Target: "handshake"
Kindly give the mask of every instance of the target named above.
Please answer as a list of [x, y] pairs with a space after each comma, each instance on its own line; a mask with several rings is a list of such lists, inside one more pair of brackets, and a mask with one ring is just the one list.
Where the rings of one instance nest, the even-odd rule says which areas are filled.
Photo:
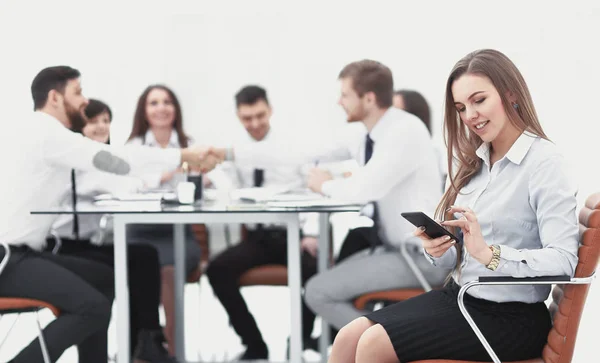
[[198, 169], [203, 173], [213, 170], [217, 165], [225, 160], [227, 155], [227, 149], [223, 148], [218, 148], [207, 146], [192, 146], [181, 150], [181, 163], [187, 162], [190, 167]]

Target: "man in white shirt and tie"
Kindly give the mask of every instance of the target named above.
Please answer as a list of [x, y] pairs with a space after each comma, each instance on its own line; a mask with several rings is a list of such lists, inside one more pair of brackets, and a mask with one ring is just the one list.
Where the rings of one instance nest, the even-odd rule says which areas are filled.
[[[88, 102], [82, 93], [78, 70], [66, 66], [44, 68], [34, 79], [31, 86], [35, 112], [20, 119], [5, 122], [5, 134], [11, 136], [0, 145], [0, 169], [7, 173], [2, 182], [4, 191], [0, 194], [0, 241], [9, 245], [10, 257], [0, 276], [0, 296], [41, 300], [60, 308], [61, 314], [43, 330], [51, 362], [56, 361], [67, 348], [77, 344], [80, 362], [93, 363], [105, 363], [107, 355], [107, 333], [114, 291], [112, 269], [103, 264], [71, 256], [63, 256], [43, 251], [47, 234], [57, 216], [38, 216], [29, 214], [34, 210], [46, 210], [59, 205], [65, 186], [69, 184], [72, 169], [91, 171], [98, 170], [124, 175], [128, 174], [137, 175], [149, 169], [162, 170], [174, 170], [184, 161], [209, 171], [216, 165], [216, 159], [207, 155], [204, 149], [163, 150], [140, 147], [128, 147], [118, 148], [93, 141], [69, 130], [75, 124], [81, 124], [83, 110]], [[28, 362], [41, 361], [42, 355], [39, 340], [35, 339], [10, 362]], [[0, 247], [0, 260], [8, 254]]]
[[[246, 347], [246, 351], [241, 355], [240, 360], [268, 359], [268, 350], [260, 331], [239, 290], [238, 280], [242, 274], [252, 268], [267, 265], [287, 265], [287, 233], [284, 225], [245, 225], [243, 241], [231, 247], [212, 259], [207, 270], [207, 274], [213, 290], [228, 314], [230, 323]], [[235, 96], [238, 117], [245, 130], [245, 134], [241, 143], [251, 145], [266, 143], [281, 137], [270, 123], [272, 111], [266, 92], [262, 87], [251, 85], [241, 89]], [[304, 178], [301, 173], [301, 165], [283, 165], [260, 168], [253, 162], [236, 162], [224, 163], [222, 171], [229, 167], [230, 178], [234, 186], [243, 188], [256, 187], [296, 188], [304, 185]], [[301, 256], [301, 273], [303, 284], [317, 272], [316, 253], [318, 226], [316, 215], [308, 215], [301, 218], [303, 236], [301, 240], [303, 252]], [[303, 333], [304, 347], [316, 349], [316, 340], [311, 338], [315, 314], [303, 303]], [[217, 169], [207, 176], [216, 173], [221, 170]]]
[[[441, 196], [441, 177], [434, 148], [426, 126], [416, 116], [392, 107], [393, 79], [389, 68], [377, 61], [363, 60], [348, 64], [340, 73], [341, 93], [339, 103], [345, 111], [349, 123], [361, 122], [364, 126], [362, 133], [348, 138], [339, 138], [329, 143], [313, 144], [309, 149], [291, 140], [279, 140], [261, 145], [236, 145], [229, 149], [214, 149], [215, 153], [224, 159], [233, 159], [241, 163], [252, 162], [262, 167], [287, 163], [306, 163], [313, 160], [328, 161], [354, 159], [362, 166], [349, 177], [334, 179], [327, 171], [316, 168], [309, 173], [308, 184], [312, 190], [337, 199], [359, 202], [367, 205], [366, 209], [374, 221], [372, 229], [358, 228], [350, 232], [345, 242], [354, 245], [356, 250], [371, 247], [340, 264], [312, 278], [305, 287], [305, 299], [311, 308], [338, 329], [363, 313], [353, 307], [352, 300], [367, 292], [401, 288], [420, 287], [419, 282], [399, 254], [397, 247], [412, 235], [414, 227], [400, 216], [401, 212], [420, 211], [432, 215]], [[441, 285], [447, 273], [431, 268], [421, 254], [421, 249], [417, 246], [410, 252], [431, 285]]]

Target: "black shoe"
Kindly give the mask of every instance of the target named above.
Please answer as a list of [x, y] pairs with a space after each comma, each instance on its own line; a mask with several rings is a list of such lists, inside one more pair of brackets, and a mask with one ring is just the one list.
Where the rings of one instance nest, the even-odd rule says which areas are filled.
[[162, 330], [141, 330], [138, 335], [138, 340], [134, 354], [134, 358], [150, 363], [177, 363], [176, 359], [170, 356], [167, 350], [163, 344], [165, 340]]
[[237, 360], [245, 361], [258, 360], [267, 360], [269, 355], [267, 345], [263, 343], [261, 344], [253, 345], [249, 345], [246, 350]]
[[[319, 351], [319, 339], [317, 338], [307, 337], [309, 338], [303, 338], [303, 345], [302, 349], [303, 351], [308, 350], [312, 350], [318, 353]], [[287, 346], [286, 357], [289, 361], [290, 357], [290, 338], [288, 336], [287, 342]]]

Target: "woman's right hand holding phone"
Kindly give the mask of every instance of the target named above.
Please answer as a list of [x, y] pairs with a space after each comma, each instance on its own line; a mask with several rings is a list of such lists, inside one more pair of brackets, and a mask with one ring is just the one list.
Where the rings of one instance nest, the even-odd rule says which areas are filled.
[[418, 237], [422, 240], [423, 247], [428, 254], [436, 258], [440, 257], [457, 242], [449, 236], [443, 236], [438, 238], [432, 239], [427, 235], [424, 227], [419, 227], [413, 234]]

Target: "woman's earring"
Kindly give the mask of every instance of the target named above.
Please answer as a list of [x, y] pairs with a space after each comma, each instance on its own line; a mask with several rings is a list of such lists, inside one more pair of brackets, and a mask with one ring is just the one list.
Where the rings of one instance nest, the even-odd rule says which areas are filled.
[[513, 103], [513, 107], [516, 111], [519, 107], [518, 103], [514, 102]]

